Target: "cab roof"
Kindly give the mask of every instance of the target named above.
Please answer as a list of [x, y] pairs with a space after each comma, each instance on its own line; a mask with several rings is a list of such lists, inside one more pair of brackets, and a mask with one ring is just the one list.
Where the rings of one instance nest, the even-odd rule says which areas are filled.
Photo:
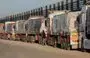
[[29, 17], [28, 21], [29, 20], [34, 19], [45, 18], [42, 16], [35, 16], [33, 17]]

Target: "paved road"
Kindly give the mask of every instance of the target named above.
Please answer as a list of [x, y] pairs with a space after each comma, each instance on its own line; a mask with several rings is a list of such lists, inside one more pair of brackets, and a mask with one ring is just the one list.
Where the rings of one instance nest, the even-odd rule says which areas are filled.
[[36, 44], [27, 43], [14, 41], [4, 40], [0, 39], [0, 58], [81, 58], [79, 57], [86, 58], [90, 58], [90, 53], [88, 53], [82, 52], [84, 53], [77, 51], [68, 51], [60, 49], [54, 48], [48, 46], [44, 46]]

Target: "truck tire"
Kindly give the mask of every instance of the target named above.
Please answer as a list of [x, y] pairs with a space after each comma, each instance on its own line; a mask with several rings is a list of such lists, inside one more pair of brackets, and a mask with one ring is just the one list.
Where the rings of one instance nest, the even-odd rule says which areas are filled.
[[72, 50], [72, 46], [70, 44], [70, 46], [65, 49], [67, 50]]
[[54, 44], [55, 49], [57, 46], [57, 41], [55, 39]]

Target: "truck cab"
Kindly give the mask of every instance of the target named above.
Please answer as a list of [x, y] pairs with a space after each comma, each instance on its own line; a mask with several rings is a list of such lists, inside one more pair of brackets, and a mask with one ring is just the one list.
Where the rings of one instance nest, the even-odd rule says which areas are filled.
[[15, 22], [14, 21], [8, 22], [10, 21], [6, 22], [5, 23], [5, 31], [8, 35], [8, 39], [13, 40], [15, 39]]
[[89, 2], [85, 3], [88, 5], [84, 5], [82, 8], [79, 20], [79, 48], [83, 49], [81, 50], [86, 50], [90, 49], [90, 7]]
[[66, 11], [54, 11], [50, 14], [49, 15], [47, 20], [46, 18], [47, 23], [47, 26], [45, 26], [46, 23], [44, 22], [43, 21], [44, 25], [43, 23], [44, 27], [43, 29], [45, 29], [47, 27], [47, 34], [50, 34], [46, 36], [49, 36], [47, 41], [49, 45], [55, 46], [60, 45], [61, 45], [61, 48], [67, 49], [69, 47], [75, 49], [79, 48], [78, 47], [78, 34], [76, 26], [76, 20], [79, 12], [71, 12], [64, 10]]

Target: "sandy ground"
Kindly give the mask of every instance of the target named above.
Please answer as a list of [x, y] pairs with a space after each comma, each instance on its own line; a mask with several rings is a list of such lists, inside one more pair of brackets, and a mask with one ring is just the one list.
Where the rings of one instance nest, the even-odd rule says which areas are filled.
[[21, 42], [17, 41], [13, 41], [5, 40], [0, 39], [0, 58], [90, 58], [90, 53], [82, 52], [74, 50], [70, 51], [68, 50], [64, 50], [56, 48], [55, 48], [48, 46], [43, 46], [38, 44], [32, 43], [34, 44]]

